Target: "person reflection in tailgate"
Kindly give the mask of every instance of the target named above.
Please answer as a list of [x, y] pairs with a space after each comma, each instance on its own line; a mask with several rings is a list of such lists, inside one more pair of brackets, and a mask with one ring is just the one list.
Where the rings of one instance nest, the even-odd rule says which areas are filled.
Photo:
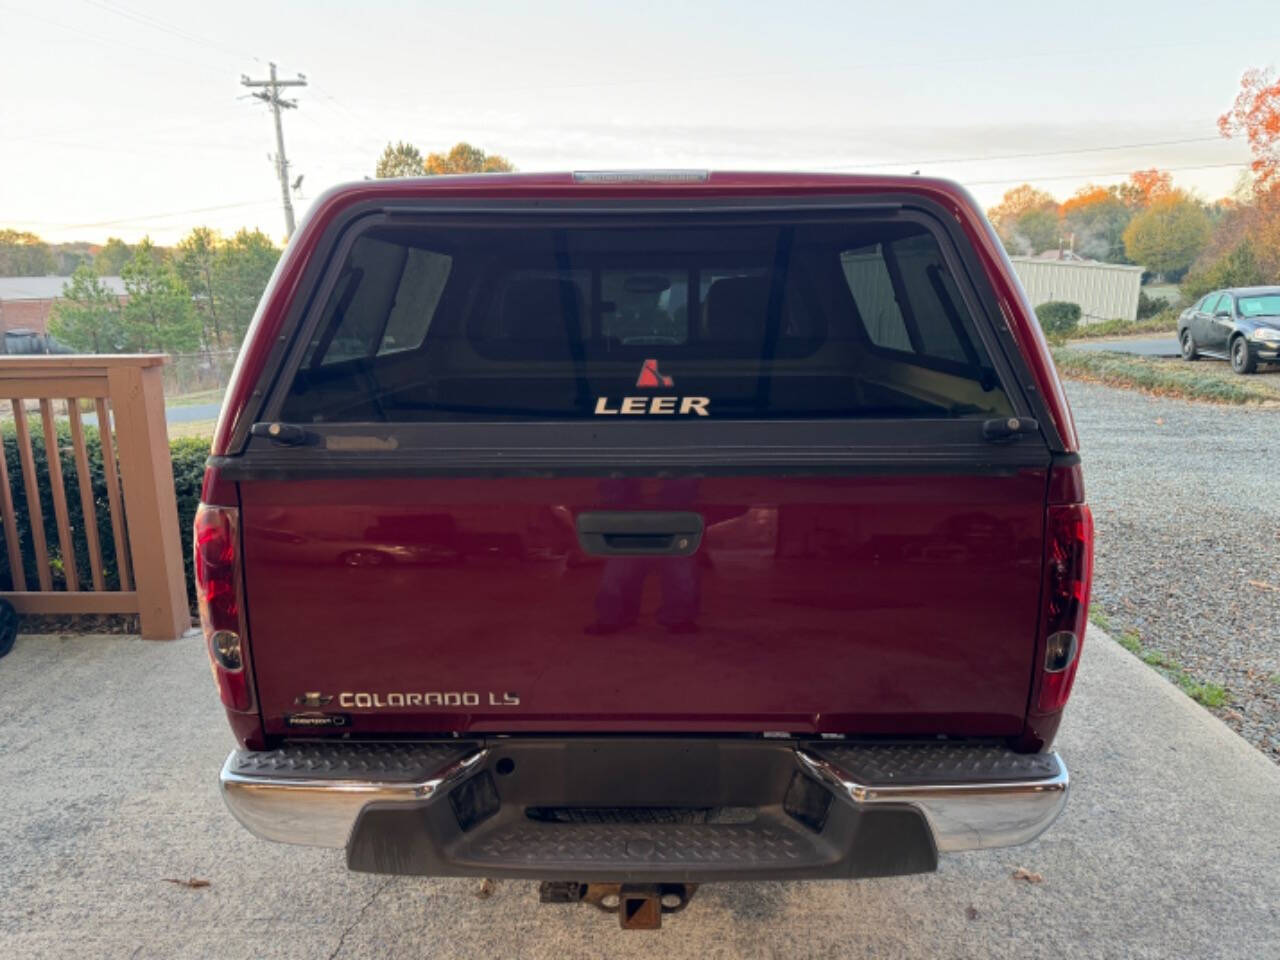
[[[585, 629], [588, 634], [607, 635], [627, 629], [639, 621], [645, 581], [651, 573], [657, 573], [662, 597], [656, 613], [656, 622], [674, 634], [696, 633], [700, 600], [700, 554], [686, 557], [668, 556], [623, 556], [606, 558], [595, 602], [596, 620]], [[665, 509], [691, 509], [697, 500], [698, 477], [663, 480], [655, 506]], [[610, 478], [600, 482], [601, 503], [620, 508], [633, 508], [641, 498], [640, 481], [634, 478]]]

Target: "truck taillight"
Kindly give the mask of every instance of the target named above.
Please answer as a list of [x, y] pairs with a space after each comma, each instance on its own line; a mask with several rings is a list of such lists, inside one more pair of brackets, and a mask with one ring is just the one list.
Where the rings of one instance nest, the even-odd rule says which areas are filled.
[[249, 712], [253, 706], [252, 695], [246, 663], [247, 656], [240, 599], [238, 551], [238, 512], [236, 508], [200, 504], [194, 521], [194, 567], [201, 622], [213, 674], [223, 704], [232, 711]]
[[1047, 508], [1045, 578], [1044, 644], [1036, 711], [1043, 714], [1060, 711], [1068, 700], [1077, 669], [1087, 621], [1093, 550], [1093, 522], [1090, 508], [1083, 503], [1051, 505]]

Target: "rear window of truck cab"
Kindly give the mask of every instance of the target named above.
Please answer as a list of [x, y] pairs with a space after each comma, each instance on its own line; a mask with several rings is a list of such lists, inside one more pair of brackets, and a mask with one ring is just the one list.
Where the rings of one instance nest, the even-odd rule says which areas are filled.
[[978, 330], [973, 311], [933, 231], [916, 221], [825, 222], [590, 226], [375, 226], [359, 234], [332, 268], [322, 300], [304, 325], [305, 343], [278, 416], [294, 423], [575, 420], [650, 414], [718, 419], [981, 418], [1010, 415], [1013, 409]]

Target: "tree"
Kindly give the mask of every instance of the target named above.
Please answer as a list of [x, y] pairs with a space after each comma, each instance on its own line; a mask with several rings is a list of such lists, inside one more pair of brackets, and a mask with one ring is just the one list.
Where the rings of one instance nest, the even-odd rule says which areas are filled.
[[999, 204], [988, 211], [989, 220], [998, 227], [1003, 223], [1011, 223], [1032, 210], [1057, 211], [1058, 205], [1052, 195], [1024, 183], [1007, 191]]
[[119, 275], [123, 267], [133, 256], [132, 249], [119, 238], [111, 236], [95, 256], [93, 264], [95, 269], [99, 276], [115, 276]]
[[203, 344], [206, 350], [237, 349], [281, 253], [261, 231], [243, 229], [229, 240], [208, 227], [196, 227], [175, 248], [174, 265], [192, 297], [194, 311], [201, 324]]
[[1218, 119], [1219, 130], [1224, 137], [1245, 135], [1253, 155], [1251, 167], [1255, 177], [1255, 189], [1260, 193], [1268, 192], [1274, 187], [1280, 187], [1280, 75], [1273, 79], [1270, 70], [1254, 68], [1245, 71], [1241, 81], [1241, 87], [1231, 108]]
[[214, 262], [213, 281], [219, 301], [220, 319], [224, 340], [222, 346], [237, 348], [242, 340], [279, 259], [281, 252], [264, 233], [258, 230], [241, 229], [231, 238], [222, 242]]
[[1059, 244], [1061, 237], [1060, 222], [1055, 210], [1035, 209], [1026, 212], [1014, 221], [1011, 234], [1011, 241], [1026, 252], [1034, 255], [1055, 248]]
[[50, 250], [55, 262], [54, 272], [60, 276], [71, 276], [77, 268], [83, 264], [92, 264], [91, 245], [84, 242], [68, 242], [50, 246]]
[[200, 323], [194, 312], [191, 295], [174, 265], [153, 246], [147, 237], [135, 249], [133, 257], [121, 270], [128, 298], [123, 310], [124, 335], [130, 351], [175, 353], [195, 351], [200, 345]]
[[459, 142], [445, 154], [430, 153], [422, 165], [426, 175], [477, 173], [511, 172], [516, 169], [506, 158], [495, 154], [488, 155], [481, 149], [464, 142]]
[[402, 141], [392, 145], [389, 141], [376, 166], [375, 174], [376, 178], [392, 178], [418, 176], [424, 175], [423, 158], [419, 150], [411, 144]]
[[1167, 196], [1173, 192], [1172, 177], [1169, 172], [1152, 168], [1131, 173], [1128, 181], [1117, 188], [1118, 196], [1130, 210], [1135, 211], [1148, 208], [1158, 199]]
[[1219, 129], [1224, 137], [1245, 136], [1252, 154], [1249, 182], [1236, 190], [1231, 207], [1215, 228], [1211, 251], [1196, 266], [1196, 274], [1205, 273], [1215, 264], [1228, 258], [1247, 243], [1264, 283], [1280, 283], [1280, 76], [1273, 78], [1271, 71], [1255, 68], [1244, 72], [1239, 91], [1230, 109], [1219, 118]]
[[192, 298], [194, 312], [201, 322], [204, 344], [206, 349], [217, 349], [223, 345], [223, 334], [219, 321], [219, 293], [214, 280], [215, 263], [222, 240], [217, 232], [207, 227], [196, 227], [178, 243], [173, 264]]
[[1197, 266], [1186, 275], [1180, 286], [1182, 297], [1193, 300], [1212, 290], [1236, 286], [1251, 286], [1265, 283], [1267, 278], [1260, 265], [1251, 241], [1246, 239], [1233, 249], [1210, 263]]
[[121, 322], [121, 308], [118, 296], [105, 286], [90, 266], [83, 264], [76, 268], [69, 282], [64, 285], [62, 299], [55, 303], [49, 323], [49, 331], [59, 341], [76, 350], [95, 353], [118, 352], [124, 348], [125, 340]]
[[1000, 204], [988, 210], [988, 215], [1006, 248], [1014, 253], [1033, 254], [1056, 246], [1058, 239], [1058, 204], [1050, 194], [1034, 188], [1029, 184], [1023, 184], [1006, 191]]
[[1100, 186], [1088, 185], [1079, 190], [1062, 204], [1062, 229], [1068, 236], [1074, 250], [1084, 256], [1099, 260], [1114, 262], [1124, 262], [1123, 232], [1131, 217], [1131, 212], [1115, 191]]
[[1183, 273], [1191, 266], [1209, 239], [1211, 228], [1209, 218], [1202, 205], [1182, 191], [1174, 191], [1159, 196], [1144, 210], [1135, 215], [1124, 232], [1123, 239], [1126, 254], [1130, 260], [1166, 277]]
[[0, 276], [44, 276], [50, 274], [55, 270], [56, 262], [48, 244], [43, 241], [36, 235], [28, 232], [9, 229], [0, 229]]

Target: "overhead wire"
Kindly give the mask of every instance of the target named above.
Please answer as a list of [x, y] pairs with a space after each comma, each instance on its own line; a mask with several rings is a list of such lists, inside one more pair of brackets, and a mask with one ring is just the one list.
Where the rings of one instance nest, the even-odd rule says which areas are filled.
[[[1223, 141], [1219, 136], [1198, 136], [1043, 151], [902, 160], [887, 160], [820, 168], [836, 172], [905, 167], [920, 167], [1052, 157]], [[81, 0], [87, 5], [183, 41], [241, 59], [263, 62], [257, 55], [205, 37], [163, 19], [104, 0]], [[202, 60], [176, 56], [107, 37], [0, 3], [1, 7], [99, 42], [132, 49], [224, 74], [226, 69]], [[138, 223], [167, 217], [226, 210], [274, 202], [267, 200], [241, 202], [83, 224], [45, 224], [71, 229]], [[1132, 171], [1092, 171], [961, 181], [972, 186], [1021, 182], [1025, 180], [1057, 180], [1128, 175]], [[521, 85], [520, 90], [612, 87], [651, 83], [669, 79], [646, 76], [613, 80], [598, 80], [561, 84]], [[373, 132], [364, 116], [321, 87], [308, 83], [321, 102], [363, 128], [371, 141], [384, 139]], [[1077, 55], [1080, 51], [1059, 50], [1000, 57], [966, 57], [927, 61], [927, 66], [1028, 58], [1047, 58]], [[758, 71], [712, 74], [685, 79], [681, 82], [804, 73], [811, 76], [814, 71]], [[1171, 41], [1127, 45], [1104, 53], [1194, 45], [1200, 41]], [[1171, 172], [1247, 166], [1245, 162], [1164, 167]], [[39, 136], [21, 135], [13, 139], [48, 143], [55, 146], [91, 148], [101, 145], [46, 140]], [[882, 64], [866, 63], [848, 65], [841, 70], [864, 70], [880, 66], [909, 67], [904, 61], [888, 61]], [[471, 88], [468, 93], [500, 92], [506, 88]], [[189, 150], [190, 142], [174, 146]], [[1096, 48], [1086, 52], [1100, 53]]]

